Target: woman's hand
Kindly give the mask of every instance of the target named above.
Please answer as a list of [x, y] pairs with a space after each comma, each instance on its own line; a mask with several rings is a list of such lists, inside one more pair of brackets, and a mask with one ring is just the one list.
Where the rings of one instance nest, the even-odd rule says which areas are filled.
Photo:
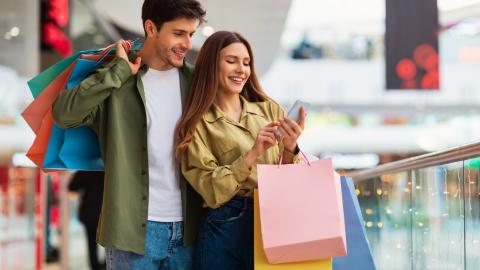
[[280, 124], [279, 122], [275, 121], [261, 128], [257, 135], [257, 137], [254, 145], [247, 153], [245, 157], [245, 161], [248, 167], [253, 165], [256, 159], [260, 156], [267, 150], [271, 147], [277, 144], [277, 139], [275, 134]]
[[134, 63], [130, 62], [130, 61], [127, 54], [130, 50], [132, 46], [133, 45], [129, 42], [121, 39], [115, 43], [116, 49], [116, 57], [126, 60], [130, 68], [132, 75], [136, 75], [140, 67], [141, 63], [141, 58], [137, 57]]
[[285, 148], [289, 151], [293, 153], [297, 146], [297, 138], [301, 135], [304, 128], [306, 115], [303, 105], [300, 109], [300, 118], [298, 123], [293, 120], [287, 116], [283, 117], [279, 120], [280, 124], [280, 129], [283, 136], [283, 141]]

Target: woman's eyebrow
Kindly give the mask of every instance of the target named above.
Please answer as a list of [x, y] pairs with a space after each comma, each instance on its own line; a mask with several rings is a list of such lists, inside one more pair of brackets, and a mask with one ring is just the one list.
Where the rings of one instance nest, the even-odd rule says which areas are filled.
[[[237, 59], [241, 57], [234, 55], [225, 55], [225, 57], [236, 58], [237, 58]], [[245, 60], [250, 60], [250, 57], [244, 57], [246, 58], [242, 58]]]

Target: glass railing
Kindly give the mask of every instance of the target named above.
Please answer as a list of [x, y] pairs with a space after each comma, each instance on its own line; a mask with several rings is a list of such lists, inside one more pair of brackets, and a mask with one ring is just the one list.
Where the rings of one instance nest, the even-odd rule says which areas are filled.
[[427, 269], [438, 270], [480, 270], [480, 157], [480, 143], [477, 143], [383, 165], [376, 168], [351, 174], [354, 180], [365, 223], [367, 233], [378, 270], [423, 270]]

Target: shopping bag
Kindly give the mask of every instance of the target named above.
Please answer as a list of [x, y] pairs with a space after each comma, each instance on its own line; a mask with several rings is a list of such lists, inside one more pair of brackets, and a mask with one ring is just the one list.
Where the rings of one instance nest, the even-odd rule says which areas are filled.
[[[55, 99], [60, 92], [72, 88], [84, 79], [100, 64], [112, 59], [115, 49], [113, 44], [105, 48], [97, 50], [82, 51], [57, 63], [28, 82], [31, 91], [35, 99], [22, 114], [29, 125], [38, 135], [27, 154], [30, 159], [41, 168], [46, 169], [98, 170], [103, 170], [103, 162], [97, 137], [93, 130], [88, 127], [81, 127], [63, 130], [54, 124], [51, 112], [51, 107]], [[142, 44], [138, 43], [133, 45], [133, 50], [138, 50]]]
[[55, 99], [60, 92], [64, 90], [70, 76], [74, 67], [74, 63], [69, 66], [62, 72], [46, 87], [39, 94], [27, 107], [21, 114], [24, 119], [33, 131], [37, 135], [44, 117], [51, 107]]
[[[94, 171], [103, 170], [104, 166], [101, 154], [97, 136], [91, 128], [87, 127], [80, 127], [68, 129], [62, 129], [54, 123], [50, 137], [49, 144], [43, 164], [43, 168], [58, 169], [85, 170]], [[71, 89], [87, 77], [100, 63], [92, 57], [92, 60], [84, 59], [78, 59], [75, 64], [66, 85], [66, 89]]]
[[35, 99], [38, 95], [53, 81], [64, 71], [72, 64], [73, 64], [82, 52], [78, 52], [64, 59], [53, 65], [30, 80], [27, 83], [32, 94]]
[[374, 270], [376, 269], [369, 242], [366, 233], [360, 207], [357, 196], [355, 194], [355, 189], [352, 180], [343, 176], [341, 178], [341, 182], [343, 201], [343, 207], [344, 211], [346, 232], [348, 251], [348, 255], [344, 257], [337, 257], [333, 258], [333, 270], [349, 270], [353, 269], [358, 270]]
[[88, 76], [99, 64], [103, 63], [93, 59], [92, 60], [86, 59], [78, 59], [76, 62], [68, 81], [66, 87], [66, 89], [70, 89], [72, 88], [78, 84]]
[[40, 168], [43, 168], [43, 163], [45, 158], [45, 154], [47, 150], [49, 140], [53, 125], [53, 118], [51, 114], [51, 110], [47, 112], [42, 121], [41, 125], [35, 138], [33, 143], [27, 152], [26, 155], [30, 160]]
[[263, 248], [261, 236], [260, 213], [259, 214], [258, 192], [259, 191], [255, 190], [254, 195], [254, 269], [257, 270], [323, 270], [332, 270], [332, 264], [331, 259], [324, 259], [312, 261], [300, 262], [292, 263], [288, 263], [277, 265], [269, 264], [265, 255]]
[[[28, 82], [32, 93], [39, 93], [34, 100], [21, 114], [34, 133], [37, 134], [42, 120], [46, 113], [51, 107], [55, 99], [60, 92], [72, 88], [88, 76], [98, 65], [111, 60], [108, 54], [113, 47], [110, 45], [104, 49], [92, 51], [84, 51], [78, 54], [78, 59], [74, 59], [69, 66], [66, 66], [65, 70], [61, 71], [59, 66], [63, 67], [65, 63], [63, 61], [53, 66], [58, 66], [54, 73], [51, 67]], [[43, 83], [49, 81], [49, 75], [54, 76], [55, 72], [60, 72], [56, 78], [54, 78], [45, 88]], [[98, 53], [96, 54], [88, 54], [90, 53]]]
[[272, 165], [257, 165], [259, 199], [263, 246], [268, 261], [272, 264], [320, 259], [346, 255], [346, 244], [344, 219], [341, 190], [339, 175], [334, 172], [331, 159], [325, 159], [316, 161], [309, 161], [305, 164], [286, 164]]
[[107, 47], [101, 51], [94, 54], [85, 53], [81, 54], [77, 60], [68, 80], [66, 87], [66, 89], [70, 89], [77, 85], [83, 80], [94, 70], [100, 65], [107, 62], [111, 61], [113, 57], [108, 57], [110, 52], [114, 52], [114, 44], [107, 46]]
[[80, 127], [68, 129], [61, 129], [54, 123], [50, 136], [48, 145], [43, 164], [43, 168], [56, 169], [83, 170], [96, 171], [103, 170], [104, 166], [97, 137], [93, 130], [87, 127]]

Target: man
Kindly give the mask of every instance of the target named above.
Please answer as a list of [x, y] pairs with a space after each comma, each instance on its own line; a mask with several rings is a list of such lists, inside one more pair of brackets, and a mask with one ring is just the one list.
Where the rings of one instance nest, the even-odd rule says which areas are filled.
[[56, 123], [63, 128], [71, 128], [79, 126], [91, 126], [97, 133], [105, 165], [104, 196], [96, 240], [107, 249], [107, 269], [190, 269], [192, 248], [189, 244], [195, 236], [196, 222], [201, 214], [194, 206], [200, 206], [198, 195], [187, 185], [173, 159], [173, 137], [175, 125], [182, 112], [182, 107], [193, 71], [192, 67], [184, 62], [185, 55], [192, 46], [192, 37], [199, 23], [204, 21], [205, 12], [197, 0], [145, 0], [142, 9], [142, 18], [146, 36], [143, 48], [136, 54], [128, 52], [129, 46], [123, 41], [117, 42], [116, 58], [110, 63], [99, 69], [71, 90], [62, 92], [57, 98], [53, 106], [53, 115]]

